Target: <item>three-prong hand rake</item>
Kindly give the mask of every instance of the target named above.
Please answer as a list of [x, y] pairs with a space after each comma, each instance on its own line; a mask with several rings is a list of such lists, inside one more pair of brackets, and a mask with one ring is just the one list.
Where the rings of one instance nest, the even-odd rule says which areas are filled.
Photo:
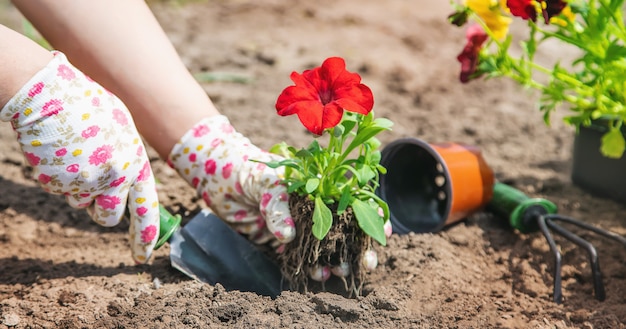
[[557, 206], [548, 200], [540, 198], [530, 198], [522, 192], [508, 185], [497, 182], [494, 186], [494, 194], [487, 208], [496, 215], [508, 219], [511, 226], [521, 232], [526, 233], [540, 231], [546, 239], [554, 258], [554, 277], [553, 300], [559, 305], [562, 301], [561, 273], [562, 257], [553, 236], [553, 232], [571, 241], [587, 251], [589, 257], [595, 296], [600, 301], [604, 300], [606, 296], [597, 251], [591, 243], [562, 226], [558, 222], [574, 225], [597, 234], [617, 241], [626, 247], [626, 238], [616, 233], [601, 229], [579, 220], [557, 214]]

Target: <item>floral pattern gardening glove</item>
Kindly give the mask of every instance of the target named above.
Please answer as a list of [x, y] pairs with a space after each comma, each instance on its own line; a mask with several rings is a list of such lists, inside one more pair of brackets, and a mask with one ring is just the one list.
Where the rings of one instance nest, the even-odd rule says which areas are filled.
[[158, 202], [154, 179], [145, 148], [128, 110], [119, 99], [70, 64], [63, 53], [54, 52], [54, 57], [48, 65], [36, 74], [0, 111], [0, 120], [11, 122], [27, 161], [34, 169], [35, 176], [44, 190], [50, 193], [65, 195], [68, 204], [75, 208], [86, 208], [90, 216], [100, 225], [111, 226], [119, 224], [128, 206], [130, 213], [130, 238], [132, 255], [136, 262], [143, 263], [148, 260], [158, 237], [159, 223]]
[[209, 207], [221, 218], [238, 232], [247, 235], [249, 239], [258, 244], [277, 241], [282, 244], [289, 242], [295, 237], [295, 229], [288, 205], [288, 195], [285, 186], [279, 183], [284, 177], [282, 168], [274, 169], [254, 160], [266, 162], [276, 156], [261, 150], [234, 129], [227, 118], [222, 115], [215, 115], [202, 120], [186, 133], [174, 147], [169, 158], [171, 166], [178, 171], [181, 176], [194, 187]]

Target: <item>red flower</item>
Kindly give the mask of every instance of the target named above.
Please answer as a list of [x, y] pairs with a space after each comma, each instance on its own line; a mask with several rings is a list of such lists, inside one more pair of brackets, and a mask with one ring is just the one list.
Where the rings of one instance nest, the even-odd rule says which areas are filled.
[[278, 98], [276, 104], [277, 113], [282, 116], [297, 114], [302, 124], [311, 132], [317, 135], [321, 135], [325, 129], [333, 127], [340, 123], [344, 110], [365, 115], [373, 109], [373, 95], [369, 87], [361, 83], [361, 78], [359, 74], [350, 72], [345, 69], [345, 61], [338, 57], [332, 57], [325, 60], [321, 66], [310, 70], [305, 70], [301, 75], [295, 72], [291, 73], [291, 79], [295, 84], [284, 89]]
[[536, 21], [537, 12], [535, 7], [534, 0], [507, 0], [507, 6], [511, 12], [512, 15], [519, 17], [525, 20], [531, 19], [532, 21]]
[[536, 4], [538, 4], [542, 11], [542, 15], [546, 24], [548, 24], [551, 18], [560, 14], [567, 5], [566, 0], [507, 0], [507, 6], [513, 15], [520, 17], [525, 20], [529, 20], [536, 21], [537, 15], [537, 8]]
[[468, 26], [466, 33], [467, 42], [462, 52], [457, 56], [457, 60], [461, 63], [461, 71], [460, 78], [461, 82], [465, 83], [476, 77], [476, 70], [478, 63], [478, 56], [483, 44], [487, 39], [488, 37], [486, 33], [479, 24]]

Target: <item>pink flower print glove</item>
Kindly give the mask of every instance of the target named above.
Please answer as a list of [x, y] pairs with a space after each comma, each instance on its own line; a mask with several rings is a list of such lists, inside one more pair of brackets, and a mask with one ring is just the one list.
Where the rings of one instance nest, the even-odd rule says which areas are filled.
[[260, 244], [271, 240], [285, 244], [295, 237], [295, 227], [290, 213], [286, 188], [279, 183], [284, 177], [284, 169], [273, 169], [258, 161], [268, 162], [276, 156], [261, 150], [234, 129], [225, 116], [217, 115], [202, 120], [186, 133], [174, 147], [170, 155], [170, 165], [196, 189], [198, 193], [212, 210], [238, 232], [246, 235], [254, 242]]
[[0, 120], [11, 122], [28, 163], [34, 167], [35, 176], [44, 190], [50, 193], [65, 195], [67, 201], [73, 208], [86, 208], [92, 219], [102, 226], [113, 226], [120, 222], [128, 205], [130, 213], [130, 235], [132, 256], [139, 264], [148, 261], [158, 237], [159, 225], [159, 212], [155, 182], [146, 151], [129, 112], [119, 99], [71, 65], [63, 53], [55, 52], [55, 56], [48, 65], [36, 74], [0, 111]]

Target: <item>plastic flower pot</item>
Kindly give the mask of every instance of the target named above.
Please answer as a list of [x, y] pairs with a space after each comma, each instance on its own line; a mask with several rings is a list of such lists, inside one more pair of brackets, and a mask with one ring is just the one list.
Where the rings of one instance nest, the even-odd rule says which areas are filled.
[[[581, 126], [579, 133], [575, 136], [574, 140], [572, 164], [572, 173], [571, 177], [574, 184], [586, 191], [597, 196], [609, 198], [619, 202], [626, 202], [626, 155], [618, 159], [609, 158], [601, 154], [600, 149], [602, 135], [607, 132], [608, 128], [603, 121], [595, 121], [589, 126]], [[626, 128], [622, 127], [622, 132], [626, 135]]]
[[381, 164], [387, 169], [387, 173], [381, 176], [379, 189], [377, 191], [380, 197], [388, 203], [390, 211], [390, 219], [395, 233], [404, 234], [411, 232], [422, 233], [439, 231], [446, 226], [457, 222], [484, 207], [492, 198], [495, 179], [492, 169], [486, 163], [477, 147], [452, 142], [431, 144], [415, 138], [406, 138], [394, 141], [385, 147], [382, 152]]

